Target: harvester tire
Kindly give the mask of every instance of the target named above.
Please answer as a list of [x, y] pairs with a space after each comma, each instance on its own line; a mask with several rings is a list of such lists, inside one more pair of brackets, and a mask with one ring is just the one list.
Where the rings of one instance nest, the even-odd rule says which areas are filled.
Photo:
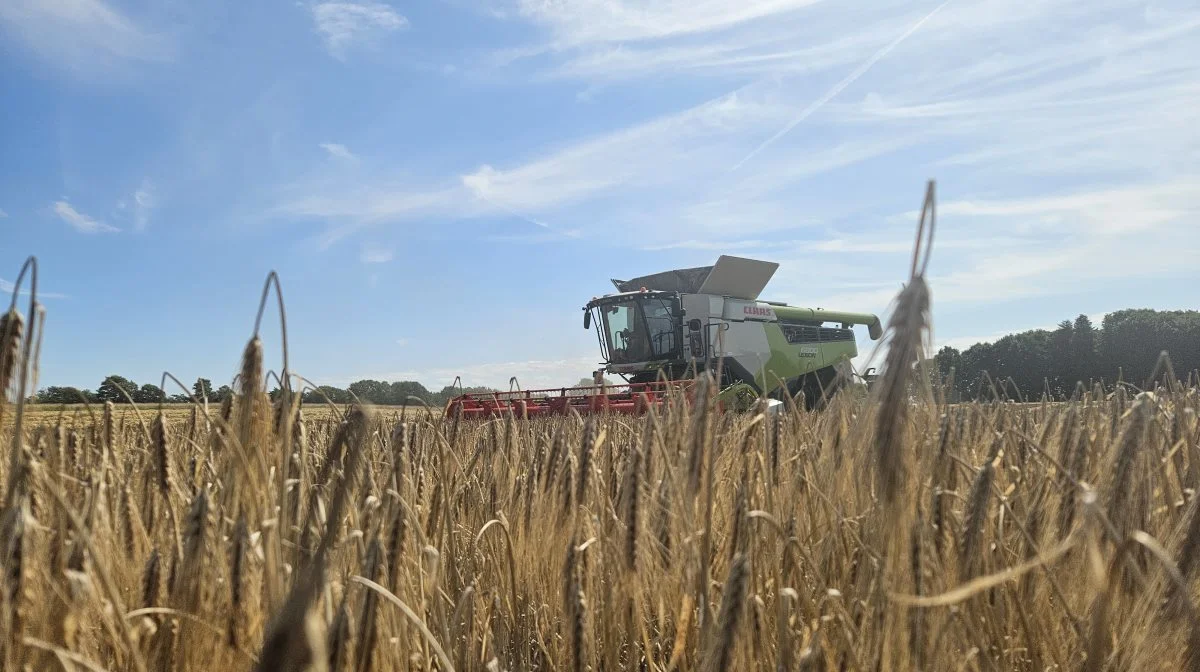
[[845, 381], [843, 367], [836, 364], [812, 372], [799, 377], [790, 392], [798, 405], [802, 403], [806, 411], [818, 411], [826, 408], [843, 386]]

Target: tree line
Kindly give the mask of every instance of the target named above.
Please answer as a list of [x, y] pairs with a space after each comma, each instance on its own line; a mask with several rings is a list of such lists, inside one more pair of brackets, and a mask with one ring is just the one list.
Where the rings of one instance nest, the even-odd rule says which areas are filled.
[[[42, 389], [30, 400], [35, 403], [52, 404], [105, 403], [123, 404], [188, 403], [194, 398], [219, 404], [235, 393], [230, 386], [224, 385], [214, 390], [211, 379], [200, 378], [191, 386], [192, 395], [180, 394], [167, 395], [165, 391], [152, 384], [137, 385], [131, 378], [111, 374], [105, 378], [95, 391], [67, 386], [51, 386]], [[446, 386], [435, 393], [417, 381], [401, 381], [391, 382], [366, 379], [351, 383], [346, 389], [326, 385], [305, 389], [301, 397], [304, 403], [325, 403], [346, 404], [358, 401], [379, 405], [403, 405], [424, 404], [441, 407], [458, 394], [495, 392], [501, 390], [484, 386], [466, 387]], [[577, 385], [591, 385], [592, 378], [582, 378]], [[280, 391], [277, 387], [269, 393], [274, 401]], [[605, 378], [605, 384], [614, 384], [611, 379]]]
[[452, 398], [463, 393], [476, 393], [498, 391], [493, 388], [485, 387], [469, 387], [447, 386], [436, 392], [430, 390], [417, 381], [401, 381], [391, 382], [366, 379], [352, 383], [345, 389], [327, 385], [305, 391], [302, 398], [305, 403], [327, 403], [344, 404], [359, 401], [379, 405], [407, 405], [424, 404], [441, 407]]
[[1127, 309], [1106, 314], [1098, 329], [1085, 314], [1060, 322], [1054, 330], [1037, 329], [1008, 335], [990, 343], [979, 343], [961, 351], [947, 345], [935, 354], [935, 371], [949, 387], [948, 392], [953, 401], [1001, 398], [1036, 400], [1047, 394], [1052, 399], [1070, 398], [1080, 384], [1090, 388], [1097, 384], [1110, 391], [1121, 381], [1141, 387], [1148, 384], [1151, 378], [1159, 381], [1166, 372], [1160, 363], [1162, 354], [1166, 352], [1171, 369], [1179, 380], [1186, 381], [1190, 373], [1200, 369], [1200, 310], [1159, 311], [1146, 309]]
[[[1178, 379], [1185, 380], [1191, 372], [1200, 371], [1200, 310], [1159, 311], [1148, 309], [1127, 309], [1107, 314], [1097, 328], [1085, 314], [1059, 323], [1054, 330], [1037, 329], [1011, 334], [989, 343], [978, 343], [962, 351], [946, 345], [934, 356], [934, 369], [948, 389], [952, 401], [994, 398], [1039, 399], [1044, 395], [1059, 399], [1070, 397], [1080, 383], [1089, 388], [1096, 384], [1110, 390], [1120, 381], [1140, 386], [1164, 374], [1159, 362], [1164, 351]], [[492, 392], [495, 388], [446, 386], [435, 393], [416, 381], [391, 382], [366, 379], [352, 383], [345, 389], [327, 385], [303, 391], [303, 402], [345, 404], [356, 400], [381, 405], [426, 404], [439, 407], [461, 392]], [[110, 374], [94, 391], [56, 385], [42, 389], [31, 399], [36, 403], [56, 404], [89, 403], [149, 403], [190, 401], [187, 394], [168, 394], [154, 384], [139, 385], [129, 378]], [[193, 396], [218, 403], [234, 393], [228, 384], [214, 390], [211, 380], [200, 377], [191, 388]], [[590, 378], [583, 378], [578, 384], [590, 385]]]
[[[51, 386], [41, 389], [32, 399], [33, 403], [54, 404], [103, 403], [125, 404], [189, 403], [192, 397], [219, 404], [235, 393], [228, 384], [215, 389], [210, 379], [200, 378], [192, 385], [191, 396], [182, 393], [169, 395], [156, 384], [136, 384], [132, 379], [118, 375], [110, 375], [94, 390], [65, 386]], [[356, 400], [381, 405], [427, 404], [440, 407], [453, 397], [461, 393], [491, 392], [494, 388], [447, 386], [434, 393], [418, 382], [410, 381], [389, 382], [372, 380], [362, 380], [351, 384], [345, 389], [327, 385], [305, 389], [302, 395], [303, 402], [319, 404], [324, 403], [346, 404]], [[276, 398], [280, 391], [278, 387], [270, 392], [272, 399]]]
[[[95, 390], [77, 388], [70, 386], [50, 386], [39, 390], [32, 400], [36, 403], [55, 404], [97, 403], [111, 402], [115, 404], [135, 403], [142, 404], [165, 402], [170, 403], [182, 403], [191, 401], [189, 395], [180, 393], [169, 395], [159, 386], [150, 383], [139, 385], [129, 378], [118, 375], [108, 375]], [[228, 384], [214, 390], [210, 379], [200, 378], [192, 385], [192, 393], [198, 399], [206, 398], [212, 402], [220, 402], [234, 393]]]

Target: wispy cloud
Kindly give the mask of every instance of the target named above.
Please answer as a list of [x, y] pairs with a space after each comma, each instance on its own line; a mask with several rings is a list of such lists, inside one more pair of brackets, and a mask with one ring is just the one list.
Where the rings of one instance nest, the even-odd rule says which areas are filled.
[[362, 248], [360, 254], [360, 261], [365, 264], [381, 264], [391, 262], [394, 258], [394, 250], [370, 244], [365, 244]]
[[319, 147], [326, 151], [333, 158], [350, 161], [356, 161], [357, 158], [345, 145], [337, 143], [320, 143]]
[[76, 210], [72, 205], [65, 201], [54, 202], [53, 211], [57, 216], [77, 231], [89, 234], [119, 232], [118, 228], [97, 220]]
[[[1082, 290], [1084, 282], [1110, 282], [1139, 273], [1179, 273], [1184, 250], [1196, 249], [1194, 158], [1200, 139], [1192, 104], [1200, 92], [1200, 11], [1182, 2], [1135, 8], [1119, 0], [1046, 0], [1003, 8], [987, 0], [880, 1], [866, 15], [838, 3], [779, 0], [752, 4], [642, 0], [549, 3], [513, 0], [507, 13], [540, 29], [540, 38], [507, 54], [514, 75], [577, 80], [600, 103], [605, 91], [652, 77], [656, 86], [699, 81], [703, 91], [737, 88], [565, 141], [510, 155], [480, 155], [471, 171], [416, 179], [396, 171], [361, 182], [304, 183], [278, 211], [329, 221], [324, 241], [334, 241], [364, 226], [446, 219], [517, 217], [620, 246], [678, 254], [743, 250], [786, 262], [775, 282], [795, 289], [798, 299], [872, 310], [885, 308], [903, 277], [924, 176], [938, 177], [943, 200], [934, 257], [939, 302], [996, 301]], [[730, 172], [750, 152], [755, 159]]]
[[397, 346], [403, 347], [409, 345], [409, 340], [406, 338], [398, 338], [395, 342]]
[[[935, 237], [930, 279], [934, 304], [981, 304], [1085, 292], [1125, 278], [1169, 277], [1190, 271], [1190, 260], [1200, 253], [1200, 231], [1193, 224], [1200, 215], [1200, 176], [1183, 176], [1174, 181], [1116, 188], [1084, 189], [1048, 197], [1030, 196], [998, 200], [951, 200], [938, 207], [938, 224], [946, 240]], [[782, 286], [803, 286], [805, 294], [825, 302], [865, 310], [883, 310], [898, 291], [913, 240], [885, 239], [875, 242], [860, 238], [831, 240], [782, 248], [777, 255], [783, 263], [777, 276]], [[853, 251], [857, 254], [872, 253], [871, 264], [834, 263], [827, 258], [830, 251]], [[854, 288], [854, 282], [879, 284]]]
[[486, 235], [486, 240], [491, 242], [525, 244], [540, 244], [580, 239], [584, 233], [579, 229], [570, 229], [566, 230], [546, 230], [529, 233], [499, 234]]
[[739, 240], [733, 241], [711, 240], [687, 240], [683, 241], [656, 245], [643, 246], [639, 249], [646, 251], [691, 250], [720, 251], [760, 249], [769, 247], [773, 244], [762, 240]]
[[0, 219], [6, 218], [9, 216], [7, 212], [2, 209], [0, 209]]
[[872, 66], [911, 36], [952, 0], [945, 0], [898, 36], [897, 38], [880, 49], [834, 86], [806, 107], [785, 126], [758, 146], [734, 165], [732, 170], [737, 170], [749, 160], [785, 135], [831, 100], [847, 87], [863, 76]]
[[79, 73], [90, 73], [125, 63], [165, 61], [173, 57], [174, 47], [170, 39], [147, 28], [101, 0], [7, 0], [0, 4], [0, 21], [9, 33], [43, 58], [64, 68]]
[[361, 2], [345, 1], [322, 2], [312, 6], [312, 14], [317, 30], [322, 36], [331, 55], [340, 59], [344, 58], [347, 50], [351, 45], [373, 41], [380, 36], [407, 27], [410, 21], [398, 13], [389, 5], [371, 0]]
[[544, 2], [537, 0], [518, 0], [518, 14], [549, 29], [554, 37], [554, 47], [563, 48], [598, 43], [621, 43], [711, 33], [760, 20], [778, 18], [817, 3], [820, 0], [771, 0], [755, 3], [743, 3], [714, 0], [683, 1], [677, 0], [652, 0], [648, 2], [621, 0], [598, 2]]
[[[39, 288], [38, 295], [38, 299], [66, 299], [71, 298], [66, 294], [44, 291]], [[16, 288], [13, 282], [0, 277], [0, 292], [6, 293], [11, 297], [13, 290]], [[30, 292], [27, 284], [19, 293], [20, 296], [29, 296]]]
[[146, 177], [133, 195], [134, 209], [134, 226], [135, 230], [140, 231], [145, 229], [149, 222], [151, 213], [156, 206], [155, 194], [153, 184]]

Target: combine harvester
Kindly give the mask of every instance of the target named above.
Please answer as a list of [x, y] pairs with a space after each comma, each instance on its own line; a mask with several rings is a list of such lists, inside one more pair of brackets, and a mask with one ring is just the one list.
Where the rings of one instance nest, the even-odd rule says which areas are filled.
[[[816, 409], [854, 377], [850, 362], [858, 353], [853, 325], [866, 325], [872, 341], [881, 338], [883, 328], [877, 315], [797, 307], [758, 298], [778, 268], [777, 263], [724, 255], [712, 266], [672, 270], [623, 281], [611, 280], [618, 292], [593, 299], [584, 307], [584, 329], [596, 328], [604, 363], [594, 374], [596, 385], [550, 389], [464, 394], [452, 399], [446, 407], [447, 416], [476, 417], [513, 414], [518, 417], [602, 413], [639, 415], [686, 393], [700, 372], [709, 372], [719, 383], [718, 401], [723, 409], [744, 410], [762, 397], [778, 400], [786, 393], [809, 409]], [[603, 385], [604, 373], [622, 376], [625, 384]]]

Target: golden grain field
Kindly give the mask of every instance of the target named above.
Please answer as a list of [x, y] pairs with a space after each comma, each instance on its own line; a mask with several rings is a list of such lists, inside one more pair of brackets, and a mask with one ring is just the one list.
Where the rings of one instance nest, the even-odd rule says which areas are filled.
[[[1185, 669], [1200, 650], [1194, 598], [1200, 530], [1193, 492], [1197, 478], [1198, 390], [1177, 388], [1146, 394], [1087, 395], [1066, 406], [907, 404], [903, 413], [848, 399], [819, 414], [718, 416], [701, 403], [647, 418], [573, 418], [456, 423], [436, 416], [396, 418], [369, 408], [301, 410], [292, 419], [252, 389], [211, 416], [146, 413], [140, 421], [109, 407], [95, 424], [30, 423], [5, 467], [3, 638], [6, 669], [245, 670], [684, 670]], [[894, 479], [880, 479], [878, 448], [886, 431], [901, 459]], [[890, 480], [897, 488], [890, 502], [874, 487]]]

